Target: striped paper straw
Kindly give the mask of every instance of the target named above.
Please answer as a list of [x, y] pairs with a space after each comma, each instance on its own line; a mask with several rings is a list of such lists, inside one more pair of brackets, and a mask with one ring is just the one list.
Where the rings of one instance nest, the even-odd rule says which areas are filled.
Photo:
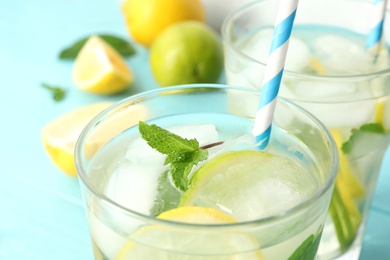
[[366, 44], [366, 46], [370, 53], [376, 56], [379, 54], [381, 42], [383, 27], [385, 14], [386, 10], [387, 0], [374, 0], [374, 10], [371, 19], [371, 25]]
[[259, 105], [255, 120], [254, 126], [252, 132], [260, 149], [264, 149], [268, 144], [270, 136], [273, 117], [278, 93], [282, 77], [290, 38], [298, 4], [298, 0], [280, 0], [270, 50], [265, 71]]

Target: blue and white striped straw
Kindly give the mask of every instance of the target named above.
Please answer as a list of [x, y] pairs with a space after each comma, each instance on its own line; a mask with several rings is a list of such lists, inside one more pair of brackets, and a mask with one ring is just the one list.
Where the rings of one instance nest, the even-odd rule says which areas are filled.
[[376, 56], [379, 54], [382, 36], [383, 27], [385, 14], [386, 10], [387, 0], [374, 0], [374, 8], [371, 19], [371, 25], [370, 29], [366, 43], [366, 47], [370, 53]]
[[298, 4], [298, 0], [280, 0], [270, 50], [265, 71], [259, 105], [255, 120], [254, 126], [252, 130], [253, 135], [256, 137], [256, 143], [260, 149], [264, 149], [268, 144], [270, 136], [273, 117], [278, 93], [283, 73], [288, 47]]

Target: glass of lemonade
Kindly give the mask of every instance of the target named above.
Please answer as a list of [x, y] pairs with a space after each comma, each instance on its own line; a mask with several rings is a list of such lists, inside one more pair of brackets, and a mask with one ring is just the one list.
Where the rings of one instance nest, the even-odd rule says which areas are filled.
[[[285, 70], [279, 94], [311, 112], [329, 128], [339, 148], [340, 160], [340, 167], [319, 250], [320, 259], [333, 259], [342, 255], [347, 259], [358, 259], [361, 250], [364, 230], [370, 206], [384, 154], [390, 142], [390, 59], [387, 45], [390, 39], [390, 19], [385, 19], [382, 45], [377, 55], [366, 48], [367, 35], [370, 29], [370, 21], [374, 5], [370, 2], [351, 0], [302, 0], [298, 7], [286, 62]], [[252, 3], [232, 13], [226, 19], [223, 26], [223, 37], [225, 52], [225, 67], [228, 84], [255, 89], [261, 89], [277, 8], [278, 1], [265, 0]]]
[[[82, 133], [76, 145], [75, 160], [85, 204], [95, 259], [288, 259], [314, 258], [324, 225], [338, 167], [338, 158], [337, 146], [325, 126], [309, 113], [292, 103], [283, 99], [278, 99], [270, 142], [265, 150], [259, 152], [251, 132], [258, 105], [248, 106], [246, 100], [259, 99], [259, 91], [223, 85], [202, 84], [164, 88], [135, 95], [113, 105], [101, 113], [89, 123]], [[207, 158], [193, 167], [188, 176], [191, 181], [186, 189], [178, 188], [175, 181], [177, 177], [173, 165], [165, 164], [167, 157], [149, 146], [140, 134], [141, 121], [151, 126], [156, 125], [183, 138], [198, 140], [198, 150], [207, 151]], [[151, 135], [158, 144], [172, 140], [158, 135]], [[163, 149], [172, 146], [162, 145]]]

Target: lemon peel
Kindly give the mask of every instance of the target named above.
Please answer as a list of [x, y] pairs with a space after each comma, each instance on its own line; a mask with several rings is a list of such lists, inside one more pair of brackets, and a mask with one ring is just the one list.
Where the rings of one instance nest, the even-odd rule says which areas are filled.
[[72, 74], [72, 78], [75, 85], [79, 88], [85, 91], [96, 94], [109, 95], [124, 91], [134, 80], [132, 72], [120, 54], [108, 44], [99, 37], [97, 36], [91, 36], [80, 51], [75, 61]]

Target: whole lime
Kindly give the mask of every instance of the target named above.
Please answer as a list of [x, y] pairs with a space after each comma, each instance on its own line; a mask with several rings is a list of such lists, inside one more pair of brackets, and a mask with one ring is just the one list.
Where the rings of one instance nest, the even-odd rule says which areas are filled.
[[223, 52], [220, 40], [215, 32], [205, 24], [197, 21], [188, 21], [175, 24], [166, 29], [156, 38], [151, 47], [150, 52], [150, 56], [151, 68], [157, 82], [163, 87], [168, 86], [184, 84], [203, 83], [214, 83], [218, 81], [223, 68]]

